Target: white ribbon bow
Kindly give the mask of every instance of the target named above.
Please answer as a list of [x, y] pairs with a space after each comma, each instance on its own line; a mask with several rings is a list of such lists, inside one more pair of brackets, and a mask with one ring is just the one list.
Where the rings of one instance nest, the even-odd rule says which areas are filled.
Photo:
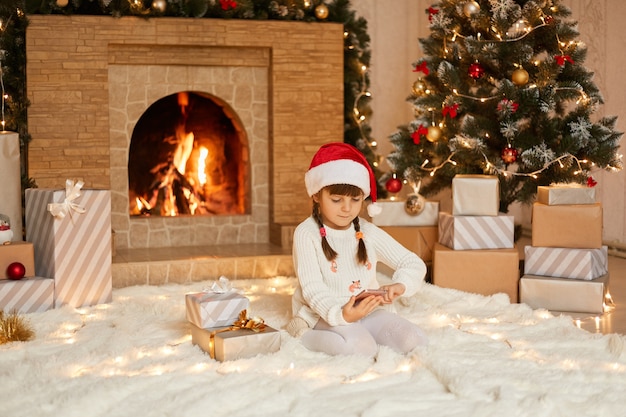
[[226, 293], [234, 291], [232, 285], [229, 281], [229, 279], [224, 276], [220, 276], [219, 280], [215, 281], [210, 288], [204, 289], [203, 292], [211, 292], [219, 294]]
[[66, 183], [66, 195], [65, 200], [61, 203], [49, 203], [47, 209], [53, 216], [59, 219], [63, 219], [68, 214], [73, 214], [70, 212], [74, 211], [81, 214], [85, 213], [86, 209], [73, 202], [77, 198], [81, 195], [80, 191], [85, 182], [81, 181], [74, 183], [74, 181], [67, 178]]

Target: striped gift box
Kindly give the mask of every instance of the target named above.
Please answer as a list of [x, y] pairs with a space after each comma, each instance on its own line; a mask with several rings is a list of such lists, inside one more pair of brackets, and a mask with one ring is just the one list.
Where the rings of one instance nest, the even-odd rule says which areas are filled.
[[25, 194], [25, 215], [27, 240], [33, 243], [35, 251], [35, 267], [37, 275], [55, 279], [55, 307], [66, 305], [78, 307], [110, 302], [112, 298], [111, 253], [111, 195], [109, 190], [82, 190], [79, 197], [72, 201], [85, 212], [71, 210], [62, 218], [52, 215], [48, 208], [49, 204], [60, 204], [66, 201], [67, 190], [37, 189], [26, 189]]
[[525, 246], [524, 274], [588, 280], [595, 279], [608, 273], [608, 250], [607, 245], [597, 249], [560, 248]]
[[54, 280], [49, 278], [35, 277], [18, 280], [6, 280], [0, 281], [0, 309], [8, 313], [15, 311], [19, 313], [25, 313], [42, 312], [50, 309], [54, 307]]
[[502, 214], [495, 216], [455, 216], [446, 212], [439, 213], [438, 233], [439, 237], [439, 243], [452, 249], [457, 250], [496, 249], [509, 249], [514, 247], [514, 217]]
[[230, 291], [224, 293], [208, 292], [192, 293], [186, 294], [186, 312], [187, 320], [193, 324], [201, 328], [209, 328], [227, 326], [232, 325], [239, 317], [239, 313], [249, 308], [249, 299], [241, 295], [235, 291]]

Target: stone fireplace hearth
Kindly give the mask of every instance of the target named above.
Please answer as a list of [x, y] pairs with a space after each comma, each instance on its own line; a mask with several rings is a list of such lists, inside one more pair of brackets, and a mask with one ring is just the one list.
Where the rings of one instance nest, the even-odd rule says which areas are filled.
[[[188, 247], [200, 257], [221, 256], [230, 245], [248, 249], [250, 258], [270, 244], [288, 248], [291, 227], [309, 214], [309, 203], [301, 180], [312, 155], [320, 145], [343, 138], [343, 28], [340, 24], [217, 19], [143, 18], [125, 17], [30, 15], [27, 36], [27, 89], [30, 102], [28, 127], [33, 139], [29, 146], [29, 174], [41, 188], [62, 188], [66, 178], [84, 180], [85, 188], [112, 189], [112, 223], [116, 253], [130, 256], [148, 250], [166, 255], [169, 248]], [[250, 212], [239, 215], [162, 218], [139, 218], [129, 216], [128, 163], [131, 134], [140, 117], [156, 100], [181, 91], [197, 91], [218, 97], [237, 113], [246, 135], [250, 167]], [[133, 272], [141, 278], [142, 270]]]

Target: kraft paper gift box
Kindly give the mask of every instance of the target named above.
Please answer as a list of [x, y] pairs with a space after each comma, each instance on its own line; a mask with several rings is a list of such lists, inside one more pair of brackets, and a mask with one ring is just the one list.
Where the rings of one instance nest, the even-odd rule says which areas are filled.
[[249, 299], [240, 294], [235, 291], [220, 292], [205, 291], [207, 292], [192, 293], [186, 294], [186, 317], [189, 322], [201, 328], [211, 328], [227, 326], [233, 323], [238, 317], [242, 310], [246, 310], [249, 306]]
[[406, 201], [382, 201], [378, 200], [376, 204], [382, 208], [382, 212], [371, 219], [372, 223], [378, 226], [432, 226], [437, 225], [439, 208], [439, 202], [426, 201], [423, 211], [416, 215], [412, 215], [406, 212], [405, 207]]
[[581, 184], [555, 184], [550, 186], [537, 186], [537, 196], [536, 201], [544, 204], [551, 205], [591, 204], [596, 203], [595, 188], [586, 186]]
[[541, 308], [554, 311], [588, 313], [603, 313], [605, 309], [605, 303], [608, 292], [609, 273], [592, 280], [578, 280], [530, 275], [523, 275], [520, 281], [520, 302], [527, 304], [534, 309]]
[[8, 313], [15, 311], [19, 313], [25, 313], [42, 312], [54, 308], [54, 282], [53, 278], [34, 277], [17, 280], [6, 280], [0, 281], [0, 309]]
[[6, 273], [7, 268], [11, 263], [18, 262], [25, 266], [25, 273], [24, 277], [34, 277], [35, 275], [34, 248], [32, 242], [14, 241], [10, 244], [0, 245], [0, 280], [9, 278]]
[[191, 324], [192, 332], [192, 343], [198, 346], [213, 358], [219, 361], [229, 361], [244, 358], [253, 357], [260, 354], [267, 354], [275, 352], [280, 349], [281, 341], [280, 331], [268, 326], [261, 332], [257, 332], [247, 329], [228, 330], [213, 334], [215, 330], [222, 330], [225, 328], [209, 329], [204, 329]]
[[499, 193], [499, 181], [497, 176], [485, 175], [456, 175], [452, 180], [452, 201], [453, 207], [452, 214], [456, 216], [467, 215], [471, 216], [475, 215], [492, 216], [497, 216], [499, 211], [500, 196]]
[[548, 205], [535, 202], [532, 209], [531, 232], [531, 245], [538, 247], [552, 247], [598, 249], [602, 247], [602, 238], [603, 216], [602, 207], [600, 203], [578, 205]]
[[592, 280], [608, 273], [608, 246], [603, 246], [599, 249], [555, 248], [526, 246], [524, 249], [525, 253], [524, 268], [524, 274], [575, 279]]
[[503, 214], [496, 216], [454, 216], [449, 213], [441, 212], [439, 216], [438, 232], [439, 238], [439, 243], [452, 249], [459, 250], [496, 249], [510, 248], [514, 248], [514, 217]]
[[66, 305], [78, 307], [110, 302], [112, 298], [111, 251], [111, 194], [109, 190], [81, 190], [83, 183], [66, 180], [66, 190], [44, 189], [25, 189], [25, 200], [26, 240], [33, 243], [35, 255], [35, 268], [38, 276], [53, 278], [55, 282], [55, 307]]
[[442, 287], [455, 289], [467, 292], [485, 295], [492, 295], [498, 293], [504, 293], [508, 295], [511, 302], [515, 303], [518, 299], [518, 286], [520, 273], [519, 266], [519, 253], [517, 248], [507, 249], [466, 250], [457, 251], [437, 243], [434, 248], [433, 271], [433, 284]]
[[433, 248], [438, 239], [438, 230], [437, 226], [418, 226], [414, 227], [408, 226], [384, 226], [380, 228], [385, 231], [406, 248], [415, 253], [425, 262], [429, 262], [432, 261], [432, 254]]

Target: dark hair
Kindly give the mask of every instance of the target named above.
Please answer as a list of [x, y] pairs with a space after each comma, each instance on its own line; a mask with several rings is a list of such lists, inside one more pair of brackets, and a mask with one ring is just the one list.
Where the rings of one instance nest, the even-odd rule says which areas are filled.
[[[318, 194], [325, 190], [332, 194], [352, 197], [363, 196], [363, 191], [358, 187], [347, 184], [335, 184], [324, 187]], [[335, 260], [338, 254], [330, 245], [324, 233], [322, 236], [322, 248], [325, 255], [328, 260], [331, 261]], [[362, 238], [358, 239], [358, 245], [357, 258], [359, 263], [366, 265], [368, 260], [365, 244]], [[319, 204], [314, 200], [313, 202], [312, 215], [321, 229], [324, 227], [321, 216]], [[356, 233], [360, 232], [360, 227], [359, 218], [357, 215], [353, 221], [354, 226]]]

